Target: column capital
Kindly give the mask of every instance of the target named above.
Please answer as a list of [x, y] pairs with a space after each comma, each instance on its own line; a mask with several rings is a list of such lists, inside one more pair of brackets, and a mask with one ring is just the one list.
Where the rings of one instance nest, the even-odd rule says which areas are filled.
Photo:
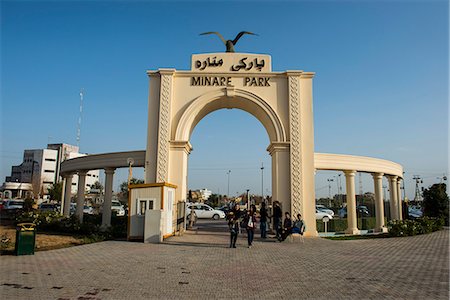
[[105, 174], [111, 174], [111, 175], [115, 173], [115, 168], [105, 168], [104, 170]]
[[371, 173], [371, 175], [372, 175], [374, 179], [382, 179], [382, 178], [384, 175], [384, 173]]
[[86, 176], [88, 172], [88, 170], [81, 170], [77, 172], [78, 176]]
[[290, 148], [290, 143], [288, 142], [271, 142], [271, 143], [266, 150], [268, 151], [271, 156], [274, 152], [288, 152]]
[[65, 173], [60, 175], [65, 179], [72, 178], [74, 174], [75, 173]]
[[186, 154], [190, 154], [193, 149], [193, 148], [189, 141], [181, 141], [171, 140], [170, 143], [170, 148], [176, 150], [181, 150], [185, 152]]
[[357, 171], [355, 170], [343, 170], [344, 173], [346, 177], [353, 177], [355, 176]]
[[393, 182], [393, 183], [397, 181], [398, 177], [399, 176], [393, 175], [387, 175], [387, 177], [389, 180], [389, 181]]

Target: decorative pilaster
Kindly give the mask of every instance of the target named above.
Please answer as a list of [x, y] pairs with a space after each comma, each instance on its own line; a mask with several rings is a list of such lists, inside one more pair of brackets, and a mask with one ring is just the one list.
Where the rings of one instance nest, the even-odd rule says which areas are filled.
[[170, 135], [170, 111], [172, 95], [172, 87], [173, 75], [176, 70], [168, 69], [166, 70], [161, 70], [159, 71], [161, 78], [160, 98], [159, 117], [158, 140], [157, 168], [156, 181], [159, 182], [166, 182], [168, 178], [169, 145]]
[[301, 165], [302, 167], [301, 144], [301, 128], [300, 124], [302, 112], [300, 108], [300, 90], [299, 75], [294, 74], [288, 77], [289, 93], [289, 109], [290, 131], [290, 157], [291, 191], [291, 215], [296, 217], [296, 214], [301, 212], [302, 180], [302, 172]]

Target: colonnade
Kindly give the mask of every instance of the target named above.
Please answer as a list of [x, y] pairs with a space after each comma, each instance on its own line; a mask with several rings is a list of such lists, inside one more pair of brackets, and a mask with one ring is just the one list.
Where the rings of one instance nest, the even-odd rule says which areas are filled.
[[[375, 231], [380, 232], [387, 232], [386, 224], [385, 224], [383, 192], [382, 187], [382, 180], [383, 176], [387, 177], [389, 182], [390, 198], [390, 209], [391, 219], [397, 220], [401, 220], [402, 218], [401, 192], [400, 187], [401, 177], [390, 175], [386, 175], [382, 173], [371, 173], [374, 181], [375, 205], [375, 212], [376, 222]], [[343, 170], [346, 179], [347, 209], [347, 220], [348, 224], [346, 233], [351, 234], [359, 234], [359, 230], [357, 227], [357, 209], [356, 204], [355, 181], [356, 170]]]
[[[76, 200], [77, 206], [75, 214], [79, 221], [83, 223], [83, 211], [85, 199], [85, 193], [84, 186], [85, 188], [86, 177], [88, 170], [81, 170], [75, 173], [67, 173], [63, 175], [65, 188], [64, 191], [64, 195], [63, 216], [69, 216], [70, 214], [71, 192], [73, 175], [77, 174], [79, 178], [78, 181], [78, 187]], [[113, 189], [113, 179], [115, 171], [115, 168], [105, 168], [105, 187], [104, 200], [102, 210], [102, 228], [108, 228], [111, 224], [111, 212]]]

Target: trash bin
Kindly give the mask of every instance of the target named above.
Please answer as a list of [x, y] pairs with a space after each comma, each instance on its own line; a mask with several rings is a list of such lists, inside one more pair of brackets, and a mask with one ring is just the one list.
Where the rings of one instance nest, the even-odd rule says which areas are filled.
[[17, 255], [33, 255], [34, 253], [36, 237], [36, 233], [35, 224], [31, 223], [21, 223], [17, 225], [16, 230], [15, 253]]

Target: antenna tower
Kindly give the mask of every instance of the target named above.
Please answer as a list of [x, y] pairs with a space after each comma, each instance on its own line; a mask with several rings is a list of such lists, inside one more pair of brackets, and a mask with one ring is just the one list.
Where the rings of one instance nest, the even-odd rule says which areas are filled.
[[420, 191], [419, 184], [419, 183], [423, 183], [423, 182], [422, 178], [418, 175], [414, 175], [413, 178], [414, 179], [416, 183], [415, 188], [415, 192], [414, 201], [422, 201], [423, 199]]
[[[80, 94], [80, 106], [78, 122], [77, 131], [77, 135], [76, 139], [77, 143], [77, 147], [79, 148], [80, 141], [81, 129], [82, 111], [83, 103], [84, 90], [83, 87], [80, 91], [79, 96]], [[80, 151], [79, 149], [78, 151]]]

